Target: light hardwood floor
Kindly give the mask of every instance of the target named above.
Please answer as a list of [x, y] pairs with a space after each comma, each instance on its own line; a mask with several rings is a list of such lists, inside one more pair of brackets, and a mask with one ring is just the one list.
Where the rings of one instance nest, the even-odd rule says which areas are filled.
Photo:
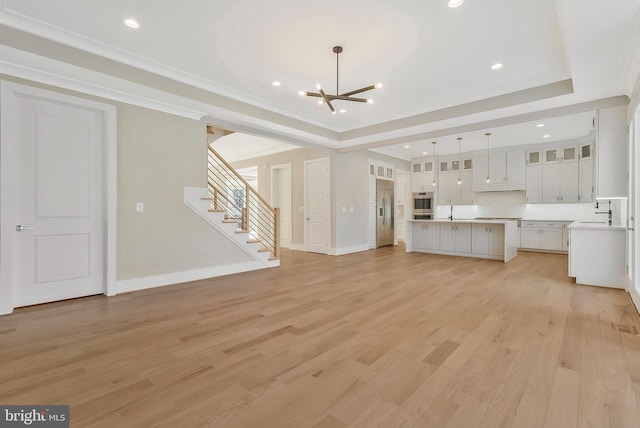
[[98, 296], [22, 309], [0, 319], [0, 404], [70, 404], [72, 427], [198, 427], [440, 427], [444, 428], [547, 427], [640, 427], [640, 321], [628, 296], [622, 291], [575, 285], [567, 277], [567, 255], [524, 253], [506, 265], [498, 261], [409, 253], [400, 248], [387, 248], [339, 257], [284, 251], [279, 268], [160, 288], [109, 298]]

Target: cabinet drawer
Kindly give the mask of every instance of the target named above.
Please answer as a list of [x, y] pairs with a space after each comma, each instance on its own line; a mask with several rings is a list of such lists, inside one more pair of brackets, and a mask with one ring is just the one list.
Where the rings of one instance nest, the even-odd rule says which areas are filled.
[[541, 227], [540, 223], [538, 222], [521, 221], [521, 228], [537, 228]]
[[563, 223], [561, 222], [540, 222], [539, 225], [544, 228], [562, 228]]

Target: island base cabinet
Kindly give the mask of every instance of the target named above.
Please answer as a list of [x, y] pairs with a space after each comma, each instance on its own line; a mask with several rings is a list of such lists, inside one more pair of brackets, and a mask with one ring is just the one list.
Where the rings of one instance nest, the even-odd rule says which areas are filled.
[[509, 261], [517, 256], [517, 223], [513, 221], [508, 221], [503, 224], [498, 222], [486, 223], [467, 221], [452, 222], [439, 220], [431, 221], [410, 221], [411, 227], [411, 241], [407, 246], [407, 252], [414, 251], [446, 255], [475, 257], [498, 260]]
[[412, 231], [412, 245], [414, 249], [423, 250], [438, 250], [440, 247], [440, 225], [436, 223], [432, 224], [418, 223], [414, 223]]
[[502, 225], [472, 224], [472, 252], [476, 254], [482, 254], [498, 256], [504, 256], [504, 226]]
[[471, 224], [457, 223], [451, 224], [442, 224], [440, 228], [440, 250], [461, 253], [471, 253]]

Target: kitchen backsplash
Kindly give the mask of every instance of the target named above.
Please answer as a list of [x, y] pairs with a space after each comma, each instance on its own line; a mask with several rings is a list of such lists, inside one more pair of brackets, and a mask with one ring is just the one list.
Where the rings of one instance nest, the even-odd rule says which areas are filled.
[[[597, 211], [608, 211], [608, 200], [600, 201], [599, 209], [595, 209], [595, 202], [580, 204], [576, 203], [566, 204], [527, 204], [525, 194], [522, 190], [512, 192], [496, 192], [474, 193], [476, 205], [455, 205], [453, 209], [454, 218], [499, 217], [509, 217], [536, 220], [570, 220], [593, 221], [607, 221], [607, 215], [594, 213]], [[613, 224], [626, 224], [626, 200], [612, 200]], [[436, 218], [447, 218], [450, 214], [450, 205], [441, 205], [437, 207]]]

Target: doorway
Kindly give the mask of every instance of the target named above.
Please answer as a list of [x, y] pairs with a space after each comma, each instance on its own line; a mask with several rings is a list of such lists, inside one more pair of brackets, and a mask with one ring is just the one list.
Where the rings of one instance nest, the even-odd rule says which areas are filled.
[[305, 251], [324, 254], [328, 254], [330, 235], [330, 215], [331, 211], [330, 192], [330, 158], [318, 158], [320, 159], [307, 160], [304, 162], [305, 172], [304, 176], [305, 194], [305, 220], [304, 224], [305, 236]]
[[292, 222], [292, 202], [291, 163], [271, 166], [271, 202], [274, 208], [280, 208], [280, 246], [286, 248], [291, 248]]
[[2, 81], [0, 166], [1, 170], [0, 203], [0, 217], [1, 229], [0, 252], [3, 262], [0, 268], [0, 313], [11, 313], [13, 308], [96, 294], [115, 295], [115, 152], [116, 148], [115, 107], [104, 104], [23, 85]]

